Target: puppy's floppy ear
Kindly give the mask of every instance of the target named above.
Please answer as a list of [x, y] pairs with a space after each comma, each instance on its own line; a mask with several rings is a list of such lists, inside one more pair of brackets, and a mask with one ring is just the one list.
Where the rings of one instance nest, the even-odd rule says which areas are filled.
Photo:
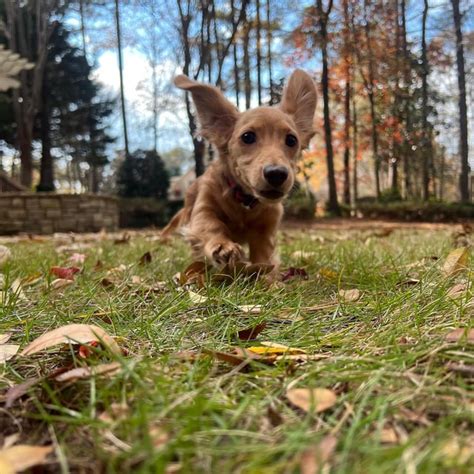
[[191, 93], [198, 115], [201, 128], [199, 133], [217, 146], [222, 146], [226, 144], [230, 138], [239, 114], [238, 110], [231, 102], [227, 100], [219, 89], [213, 86], [197, 82], [190, 79], [184, 75], [180, 75], [175, 78], [174, 83], [176, 86]]
[[308, 145], [310, 140], [314, 133], [313, 126], [314, 115], [317, 102], [317, 94], [315, 84], [309, 75], [304, 71], [297, 69], [291, 75], [284, 89], [280, 107], [284, 112], [292, 116], [301, 136], [303, 149]]

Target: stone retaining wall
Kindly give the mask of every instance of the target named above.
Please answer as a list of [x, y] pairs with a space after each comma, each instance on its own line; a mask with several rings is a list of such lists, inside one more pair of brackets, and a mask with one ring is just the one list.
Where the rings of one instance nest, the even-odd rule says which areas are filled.
[[118, 201], [115, 197], [85, 194], [54, 194], [0, 193], [0, 234], [14, 234], [24, 232], [28, 233], [49, 234], [56, 232], [96, 232], [104, 228], [108, 231], [113, 231], [118, 228], [119, 220]]

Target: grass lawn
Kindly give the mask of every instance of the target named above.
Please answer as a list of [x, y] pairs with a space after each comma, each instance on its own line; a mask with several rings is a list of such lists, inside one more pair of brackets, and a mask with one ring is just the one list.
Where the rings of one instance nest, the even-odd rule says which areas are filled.
[[[456, 236], [456, 228], [443, 227], [430, 229], [400, 229], [393, 231], [291, 229], [279, 234], [282, 268], [305, 268], [309, 279], [295, 278], [269, 288], [261, 281], [239, 278], [230, 283], [211, 283], [193, 291], [207, 298], [196, 298], [173, 282], [173, 276], [191, 263], [187, 246], [178, 239], [166, 247], [158, 242], [152, 232], [133, 233], [129, 242], [115, 243], [116, 236], [86, 236], [7, 240], [2, 241], [13, 254], [3, 269], [3, 302], [0, 306], [0, 334], [12, 334], [9, 343], [24, 346], [48, 331], [72, 323], [95, 324], [111, 335], [126, 354], [117, 356], [102, 346], [58, 345], [29, 356], [17, 355], [0, 365], [0, 447], [6, 438], [10, 444], [52, 445], [45, 472], [112, 472], [283, 473], [302, 472], [367, 473], [401, 473], [474, 472], [474, 357], [472, 332], [451, 342], [445, 337], [456, 328], [473, 328], [472, 266], [448, 277], [441, 270], [450, 251], [469, 240], [469, 236]], [[216, 352], [230, 353], [235, 347], [266, 347], [262, 342], [278, 343], [305, 351], [299, 358], [291, 355], [230, 362]], [[52, 289], [51, 266], [68, 266], [71, 253], [86, 254], [82, 270], [67, 287]], [[91, 366], [118, 361], [120, 367], [113, 372], [62, 382], [55, 380], [58, 369]], [[311, 397], [309, 406], [290, 402], [287, 392], [296, 389], [329, 389], [336, 398], [326, 407], [318, 407], [318, 400]], [[4, 407], [9, 388], [38, 377], [37, 381], [8, 408]], [[239, 340], [236, 333], [266, 321], [266, 326], [254, 341]], [[24, 281], [23, 290], [7, 290], [18, 277]], [[240, 305], [260, 305], [258, 313], [244, 312]], [[151, 262], [140, 264], [140, 256], [150, 251]], [[359, 289], [359, 295], [339, 291]]]

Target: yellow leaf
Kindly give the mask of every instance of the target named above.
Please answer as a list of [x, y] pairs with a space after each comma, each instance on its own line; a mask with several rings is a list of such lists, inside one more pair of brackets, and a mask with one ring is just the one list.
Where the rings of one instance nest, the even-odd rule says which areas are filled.
[[208, 298], [205, 296], [199, 294], [190, 290], [188, 290], [188, 293], [191, 300], [194, 304], [201, 304], [207, 301]]
[[463, 270], [467, 267], [469, 256], [469, 248], [465, 247], [460, 247], [450, 252], [445, 261], [442, 268], [443, 273], [447, 276], [451, 276], [456, 274]]
[[267, 341], [263, 341], [260, 346], [249, 347], [248, 350], [256, 354], [272, 354], [276, 355], [285, 354], [289, 355], [292, 354], [305, 354], [305, 351], [301, 349], [291, 347], [276, 343]]
[[48, 455], [53, 452], [53, 446], [38, 446], [18, 445], [9, 448], [0, 450], [0, 467], [5, 468], [1, 470], [2, 474], [11, 472], [15, 473], [20, 472], [40, 464], [44, 464]]
[[101, 342], [111, 350], [114, 354], [121, 354], [120, 348], [113, 338], [106, 333], [103, 329], [95, 325], [79, 324], [70, 324], [56, 329], [46, 333], [39, 337], [27, 346], [21, 353], [22, 356], [31, 355], [48, 348], [61, 344], [80, 344], [89, 343], [93, 341]]
[[306, 412], [313, 412], [318, 413], [326, 410], [334, 406], [337, 400], [337, 397], [334, 391], [324, 388], [296, 388], [287, 390], [286, 396], [292, 404]]
[[256, 314], [261, 313], [262, 309], [262, 305], [240, 305], [239, 304], [238, 309], [244, 313]]
[[319, 271], [319, 275], [323, 278], [330, 281], [337, 280], [339, 275], [334, 271], [330, 269], [326, 268], [321, 268]]

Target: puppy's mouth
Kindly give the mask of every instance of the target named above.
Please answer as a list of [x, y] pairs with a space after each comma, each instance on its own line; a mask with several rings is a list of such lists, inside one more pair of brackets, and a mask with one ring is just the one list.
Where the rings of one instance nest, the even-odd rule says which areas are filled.
[[260, 190], [258, 194], [262, 197], [269, 200], [278, 200], [284, 197], [285, 195], [286, 194], [282, 191], [278, 190]]

